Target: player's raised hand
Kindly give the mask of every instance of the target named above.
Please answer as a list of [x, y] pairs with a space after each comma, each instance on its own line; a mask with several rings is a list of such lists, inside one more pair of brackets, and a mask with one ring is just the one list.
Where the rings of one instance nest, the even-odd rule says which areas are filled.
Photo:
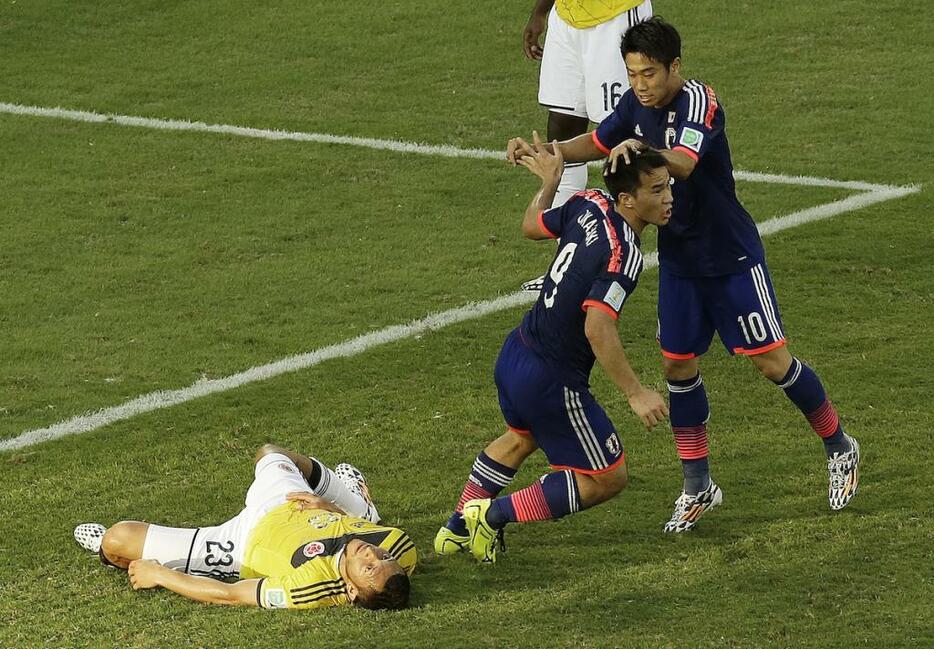
[[128, 575], [132, 586], [134, 590], [149, 589], [159, 586], [158, 579], [159, 572], [165, 568], [153, 560], [134, 560], [129, 563], [128, 570]]
[[622, 142], [612, 149], [609, 155], [610, 169], [610, 173], [616, 173], [619, 158], [623, 159], [624, 164], [629, 165], [633, 158], [646, 148], [645, 144], [639, 140], [634, 138], [630, 138]]
[[555, 183], [559, 182], [563, 172], [564, 165], [562, 152], [556, 140], [551, 143], [553, 153], [548, 150], [548, 146], [541, 141], [537, 131], [533, 131], [533, 142], [531, 148], [531, 152], [518, 158], [517, 163], [525, 167], [545, 182]]
[[509, 139], [507, 146], [507, 160], [514, 165], [519, 165], [518, 161], [521, 157], [531, 155], [534, 153], [532, 146], [527, 143], [524, 139], [519, 137]]
[[540, 41], [541, 37], [545, 30], [547, 14], [545, 14], [533, 11], [523, 32], [523, 49], [527, 58], [531, 60], [541, 60], [543, 51]]
[[628, 397], [629, 404], [634, 413], [641, 419], [647, 430], [651, 430], [654, 426], [666, 419], [669, 411], [662, 396], [656, 392], [643, 387], [639, 391]]

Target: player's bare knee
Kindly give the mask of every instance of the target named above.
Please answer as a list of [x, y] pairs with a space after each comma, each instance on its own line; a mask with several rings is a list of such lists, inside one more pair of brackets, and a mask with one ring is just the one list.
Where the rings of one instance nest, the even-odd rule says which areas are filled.
[[666, 379], [671, 380], [686, 380], [694, 377], [698, 372], [698, 362], [696, 358], [684, 359], [673, 359], [663, 355], [662, 362], [662, 366]]
[[792, 362], [792, 357], [784, 346], [766, 353], [754, 355], [750, 356], [750, 359], [762, 375], [774, 382], [780, 382], [788, 372]]
[[108, 559], [115, 562], [120, 559], [133, 560], [140, 558], [142, 551], [142, 546], [145, 540], [145, 535], [148, 525], [134, 521], [121, 521], [108, 528], [102, 539], [101, 548]]
[[254, 458], [254, 464], [259, 462], [262, 458], [268, 455], [275, 453], [280, 452], [280, 448], [270, 443], [266, 443], [261, 446], [258, 450]]
[[624, 464], [611, 471], [593, 476], [594, 479], [602, 493], [603, 500], [607, 500], [619, 494], [628, 485], [628, 473]]

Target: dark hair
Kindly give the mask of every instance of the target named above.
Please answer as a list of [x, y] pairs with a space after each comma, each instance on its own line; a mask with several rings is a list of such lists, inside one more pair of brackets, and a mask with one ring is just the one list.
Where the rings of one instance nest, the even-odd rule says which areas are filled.
[[673, 61], [681, 56], [681, 38], [676, 29], [657, 15], [645, 21], [635, 24], [626, 31], [621, 41], [621, 52], [624, 58], [629, 53], [639, 53], [670, 68]]
[[622, 157], [618, 157], [616, 171], [611, 173], [609, 159], [604, 165], [604, 181], [607, 188], [612, 195], [614, 201], [618, 200], [619, 194], [624, 193], [634, 195], [641, 184], [641, 174], [649, 174], [655, 169], [666, 166], [665, 159], [659, 151], [646, 146], [637, 153], [629, 152], [630, 161], [627, 165]]
[[358, 600], [361, 607], [371, 610], [401, 610], [408, 606], [410, 591], [410, 579], [404, 572], [388, 577], [381, 591], [371, 593], [366, 596], [361, 595]]

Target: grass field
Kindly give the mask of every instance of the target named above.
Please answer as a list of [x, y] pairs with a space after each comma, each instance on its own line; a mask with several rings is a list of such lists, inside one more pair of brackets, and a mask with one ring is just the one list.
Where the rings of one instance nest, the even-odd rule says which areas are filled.
[[[455, 502], [476, 452], [502, 430], [491, 370], [502, 340], [524, 311], [510, 308], [83, 433], [0, 453], [0, 647], [162, 646], [635, 647], [934, 647], [934, 529], [930, 490], [933, 366], [934, 132], [927, 123], [934, 91], [934, 7], [906, 0], [766, 3], [657, 0], [655, 8], [682, 31], [686, 72], [713, 84], [726, 107], [734, 162], [743, 170], [921, 188], [919, 192], [771, 235], [765, 243], [792, 350], [817, 368], [849, 431], [860, 438], [864, 456], [860, 494], [844, 512], [831, 514], [826, 502], [826, 470], [819, 442], [781, 392], [715, 345], [702, 366], [711, 402], [711, 461], [726, 501], [691, 534], [671, 539], [660, 532], [681, 481], [670, 430], [645, 433], [600, 370], [592, 388], [614, 419], [626, 445], [631, 486], [611, 503], [559, 522], [509, 528], [509, 552], [492, 568], [432, 555], [431, 539]], [[536, 181], [497, 161], [36, 117], [1, 111], [0, 126], [0, 442], [158, 390], [175, 390], [510, 292], [545, 268], [555, 248], [522, 240], [517, 225]], [[367, 7], [317, 2], [19, 2], [0, 6], [0, 103], [496, 150], [545, 123], [536, 101], [537, 67], [522, 57], [520, 36], [531, 2], [420, 3], [404, 0]], [[331, 464], [349, 459], [366, 471], [385, 518], [411, 533], [421, 554], [411, 610], [394, 615], [348, 610], [273, 612], [200, 606], [165, 591], [133, 593], [122, 574], [104, 570], [71, 541], [75, 523], [135, 518], [182, 526], [217, 523], [237, 513], [251, 475], [251, 455], [266, 440], [306, 451]], [[643, 382], [662, 388], [655, 334], [656, 271], [646, 271], [619, 324], [623, 340]], [[846, 198], [850, 189], [740, 181], [740, 195], [758, 222]], [[517, 486], [537, 478], [546, 465], [537, 457], [518, 474]]]

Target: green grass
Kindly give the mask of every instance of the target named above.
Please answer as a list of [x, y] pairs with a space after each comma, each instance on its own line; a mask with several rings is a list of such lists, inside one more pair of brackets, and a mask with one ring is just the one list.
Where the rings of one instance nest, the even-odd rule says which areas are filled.
[[[502, 429], [491, 374], [500, 344], [523, 310], [506, 311], [57, 441], [0, 456], [0, 646], [375, 646], [928, 647], [934, 643], [934, 530], [930, 522], [932, 315], [932, 133], [924, 122], [931, 83], [933, 10], [923, 3], [699, 3], [659, 0], [655, 8], [683, 31], [687, 71], [713, 83], [724, 102], [735, 161], [739, 169], [924, 186], [921, 193], [773, 235], [765, 243], [792, 350], [817, 368], [848, 429], [859, 437], [865, 457], [861, 493], [844, 513], [829, 513], [821, 445], [780, 392], [715, 343], [703, 365], [712, 408], [712, 464], [727, 499], [690, 535], [671, 539], [659, 533], [681, 482], [669, 431], [644, 432], [599, 369], [592, 387], [622, 432], [631, 474], [630, 488], [610, 503], [559, 522], [510, 528], [509, 551], [493, 569], [431, 554], [431, 537], [457, 498], [474, 455]], [[182, 387], [505, 292], [544, 269], [555, 249], [520, 240], [517, 221], [536, 182], [501, 163], [90, 124], [1, 114], [0, 193], [0, 440], [155, 390]], [[535, 102], [536, 67], [522, 59], [519, 40], [527, 9], [511, 3], [386, 3], [359, 12], [334, 3], [27, 3], [0, 6], [0, 102], [492, 148], [545, 122]], [[385, 517], [413, 535], [421, 555], [411, 610], [393, 615], [350, 610], [280, 613], [201, 606], [166, 592], [134, 593], [121, 574], [105, 570], [74, 546], [70, 530], [80, 521], [134, 518], [187, 526], [216, 523], [236, 513], [251, 475], [250, 456], [266, 440], [305, 450], [332, 464], [348, 458], [366, 471]], [[643, 382], [661, 388], [653, 309], [658, 275], [647, 271], [621, 319], [620, 332]], [[847, 196], [850, 191], [741, 182], [740, 195], [758, 222]], [[538, 456], [521, 470], [516, 485], [534, 480], [546, 467]]]

